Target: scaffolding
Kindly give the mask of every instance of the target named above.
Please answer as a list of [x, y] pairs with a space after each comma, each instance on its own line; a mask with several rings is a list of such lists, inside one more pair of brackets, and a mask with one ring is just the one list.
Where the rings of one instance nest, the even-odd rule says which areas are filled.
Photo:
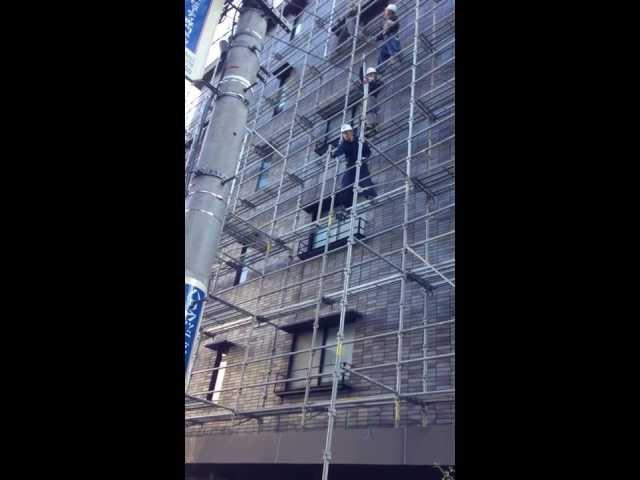
[[[363, 73], [367, 66], [376, 66], [379, 43], [373, 40], [381, 28], [381, 8], [388, 3], [375, 0], [285, 0], [280, 7], [292, 23], [306, 21], [310, 28], [294, 36], [269, 30], [262, 55], [260, 82], [254, 86], [244, 143], [229, 202], [216, 266], [212, 269], [210, 287], [185, 406], [187, 433], [195, 435], [206, 430], [234, 432], [250, 424], [260, 431], [271, 421], [281, 428], [286, 415], [291, 428], [311, 428], [325, 414], [326, 437], [323, 454], [323, 480], [328, 480], [333, 434], [339, 414], [354, 411], [392, 409], [392, 427], [412, 421], [408, 411], [415, 412], [423, 426], [433, 419], [432, 407], [443, 403], [454, 409], [454, 312], [441, 319], [438, 304], [453, 305], [455, 286], [454, 222], [455, 206], [455, 10], [453, 0], [404, 0], [397, 3], [401, 51], [382, 64], [384, 85], [374, 103], [383, 116], [374, 134], [365, 137], [373, 152], [366, 160], [377, 195], [366, 200], [361, 185], [366, 120], [372, 95]], [[346, 339], [344, 331], [354, 306], [382, 293], [397, 307], [392, 326]], [[359, 144], [354, 183], [343, 188], [340, 181], [347, 172], [329, 153], [338, 138], [341, 123], [356, 124]], [[193, 103], [198, 112], [186, 129], [189, 154], [184, 171], [187, 189], [201, 131], [210, 115], [213, 91], [206, 91]], [[231, 333], [242, 357], [223, 366], [210, 367], [207, 344]], [[382, 341], [396, 358], [360, 365], [342, 360], [344, 350], [359, 345], [363, 350]], [[291, 351], [283, 337], [300, 318], [311, 320], [311, 347]], [[317, 337], [327, 314], [337, 317], [335, 342], [319, 344]], [[295, 355], [308, 354], [308, 362], [302, 374], [279, 373]], [[298, 401], [285, 402], [276, 393], [294, 382], [305, 382]], [[434, 362], [447, 361], [447, 388], [434, 388]], [[335, 358], [331, 370], [319, 371], [313, 360], [330, 349]], [[226, 371], [224, 388], [209, 386], [209, 378], [220, 369]], [[343, 389], [347, 380], [370, 385], [365, 394]], [[343, 42], [336, 42], [337, 32], [353, 18], [353, 27]], [[240, 270], [248, 270], [250, 279], [233, 286], [229, 281]], [[312, 237], [325, 231], [325, 244], [311, 252]], [[328, 238], [341, 225], [344, 242], [332, 245]], [[290, 69], [297, 73], [294, 79], [279, 87], [281, 73]], [[319, 398], [311, 384], [324, 384], [326, 398]], [[259, 379], [246, 373], [259, 367]], [[437, 341], [445, 328], [446, 344]]]

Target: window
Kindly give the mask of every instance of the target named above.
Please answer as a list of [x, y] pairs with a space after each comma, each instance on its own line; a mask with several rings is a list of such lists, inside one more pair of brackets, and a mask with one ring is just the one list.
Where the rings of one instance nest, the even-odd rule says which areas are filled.
[[309, 0], [287, 0], [283, 10], [282, 15], [287, 18], [298, 15], [305, 9], [309, 2]]
[[[207, 400], [215, 402], [219, 400], [221, 393], [219, 391], [222, 387], [223, 382], [226, 370], [226, 368], [221, 368], [213, 371], [209, 388], [209, 392], [207, 394]], [[226, 367], [227, 363], [226, 354], [218, 350], [216, 353], [214, 364], [214, 368], [222, 367]]]
[[371, 0], [363, 4], [361, 8], [360, 23], [362, 25], [366, 25], [376, 18], [380, 19], [388, 3], [394, 3], [392, 2], [388, 2], [385, 0]]
[[290, 77], [293, 69], [286, 61], [282, 66], [275, 70], [273, 73], [278, 79], [278, 91], [277, 91], [274, 103], [276, 105], [274, 109], [273, 116], [275, 116], [282, 112], [286, 106], [286, 99], [282, 99], [283, 93], [283, 88]]
[[[315, 153], [319, 156], [324, 155], [330, 146], [337, 147], [340, 139], [340, 135], [339, 130], [342, 123], [342, 115], [336, 115], [331, 118], [327, 119], [325, 123], [325, 128], [324, 137], [318, 140], [315, 147]], [[342, 104], [344, 104], [344, 97], [341, 98]], [[322, 113], [320, 113], [321, 117]]]
[[[330, 348], [297, 354], [292, 356], [290, 361], [288, 378], [305, 377], [311, 353], [313, 353], [311, 375], [332, 372], [335, 367], [336, 348]], [[335, 344], [337, 340], [338, 325], [319, 328], [316, 338], [316, 346]], [[292, 352], [311, 348], [312, 330], [308, 329], [295, 333]], [[310, 378], [310, 387], [331, 386], [333, 376], [327, 375], [322, 377]], [[343, 344], [341, 361], [350, 364], [352, 360], [352, 344]], [[306, 380], [298, 380], [287, 383], [286, 391], [305, 389]], [[345, 324], [344, 340], [351, 340], [354, 336], [354, 323]]]
[[256, 190], [259, 190], [266, 187], [268, 184], [268, 179], [269, 169], [271, 166], [271, 162], [272, 156], [268, 156], [264, 158], [263, 157], [260, 168], [260, 173], [257, 179]]
[[[330, 30], [338, 37], [339, 44], [343, 42], [354, 34], [355, 22], [354, 18], [357, 13], [357, 6], [352, 6], [343, 17], [339, 18]], [[370, 23], [375, 19], [380, 19], [388, 2], [387, 0], [366, 0], [362, 3], [360, 17], [360, 26], [361, 30], [366, 25]]]
[[290, 40], [292, 40], [301, 32], [303, 28], [302, 15], [298, 15], [293, 21], [292, 26], [291, 36], [290, 34]]
[[340, 220], [336, 220], [332, 223], [329, 235], [327, 235], [328, 231], [328, 226], [326, 225], [317, 230], [313, 237], [311, 248], [314, 249], [322, 249], [328, 240], [330, 244], [331, 244], [339, 240], [348, 238], [349, 232], [350, 218], [348, 217]]
[[[249, 269], [245, 266], [241, 266], [236, 269], [236, 273], [233, 285], [238, 285], [242, 283], [246, 280]], [[243, 263], [245, 262], [248, 247], [243, 245], [240, 256], [239, 261]]]
[[275, 116], [282, 112], [286, 107], [287, 103], [287, 99], [282, 99], [282, 91], [278, 92], [278, 102], [274, 109], [273, 114], [273, 116]]
[[[347, 242], [349, 234], [350, 218], [348, 214], [339, 214], [334, 216], [330, 230], [328, 227], [328, 222], [323, 224], [310, 234], [309, 238], [299, 241], [297, 256], [301, 259], [309, 258], [322, 253], [327, 242], [329, 242], [328, 251], [344, 246]], [[352, 200], [352, 191], [348, 189], [336, 195], [334, 207], [348, 207]], [[366, 218], [364, 214], [357, 216], [354, 228], [354, 237], [359, 238], [364, 238], [365, 232]], [[315, 220], [317, 217], [319, 201], [302, 207], [305, 211], [311, 215], [311, 221]], [[324, 218], [328, 215], [331, 199], [330, 197], [325, 197], [322, 202], [320, 218]]]

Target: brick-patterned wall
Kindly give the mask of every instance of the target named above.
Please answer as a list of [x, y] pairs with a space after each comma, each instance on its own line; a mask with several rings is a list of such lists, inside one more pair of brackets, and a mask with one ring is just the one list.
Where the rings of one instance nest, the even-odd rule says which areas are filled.
[[[252, 281], [257, 275], [250, 271], [246, 282], [233, 288], [233, 273], [219, 277], [216, 287], [221, 296], [259, 314], [263, 312], [318, 297], [319, 281], [299, 282], [320, 274], [321, 256], [304, 263], [284, 252], [252, 265], [258, 271], [271, 272], [292, 265], [283, 272]], [[399, 320], [400, 284], [396, 283], [349, 296], [348, 307], [362, 313], [362, 318], [355, 323], [355, 338], [397, 330]], [[274, 386], [251, 388], [245, 386], [286, 375], [289, 357], [273, 359], [269, 376], [269, 361], [247, 364], [242, 383], [245, 387], [238, 399], [238, 391], [223, 391], [218, 402], [223, 405], [244, 410], [300, 403], [301, 397], [280, 397], [274, 393]], [[227, 353], [227, 364], [243, 363], [248, 348], [248, 359], [291, 352], [293, 336], [268, 325], [257, 326], [249, 340], [250, 325], [246, 324], [218, 335], [235, 344]], [[412, 282], [406, 283], [403, 327], [411, 328], [422, 324], [450, 320], [455, 317], [454, 289], [446, 285], [438, 288], [427, 299], [428, 311], [424, 312], [424, 289]], [[402, 247], [403, 194], [365, 213], [367, 236], [394, 225], [398, 227], [367, 242], [376, 251], [383, 254]], [[423, 361], [406, 364], [402, 369], [402, 392], [422, 391], [425, 380], [428, 390], [454, 388], [454, 358], [430, 360], [424, 369]], [[261, 425], [252, 420], [232, 427], [227, 420], [187, 428], [187, 434], [210, 432], [245, 433], [300, 428], [301, 414], [263, 417]], [[397, 361], [397, 335], [386, 336], [354, 344], [352, 361], [354, 368]], [[303, 89], [298, 113], [312, 118], [320, 100], [346, 91], [346, 73], [337, 68], [328, 71], [321, 80], [326, 83], [316, 95], [317, 82]], [[394, 425], [394, 406], [338, 409], [337, 425], [349, 428]], [[380, 259], [356, 266], [376, 256], [359, 246], [353, 247], [351, 286], [394, 275], [397, 271]], [[410, 74], [403, 74], [397, 81], [387, 83], [380, 100], [399, 90], [398, 96], [380, 106], [380, 116], [384, 121], [406, 110], [410, 99], [408, 89], [401, 91], [410, 81]], [[259, 132], [267, 138], [291, 127], [294, 102], [292, 97], [285, 111], [272, 119], [273, 106], [263, 103], [264, 116], [257, 123]], [[451, 325], [428, 329], [427, 355], [444, 354], [454, 351], [454, 329]], [[431, 262], [437, 264], [454, 258], [454, 236], [448, 236], [416, 249]], [[452, 141], [427, 154], [412, 158], [412, 172], [419, 173], [434, 165], [450, 160], [454, 154]], [[405, 158], [407, 152], [406, 129], [400, 129], [396, 134], [373, 140], [381, 150], [399, 144], [386, 152], [393, 159]], [[403, 335], [403, 361], [423, 357], [423, 330]], [[339, 392], [339, 399], [387, 393], [380, 388], [352, 375], [351, 389]], [[426, 422], [449, 423], [454, 421], [454, 408], [451, 401], [429, 405]], [[429, 237], [440, 235], [454, 229], [453, 209], [429, 218]], [[270, 229], [274, 199], [242, 214], [254, 224]], [[319, 160], [311, 145], [288, 158], [287, 171], [293, 171]], [[414, 153], [453, 133], [452, 124], [430, 135], [424, 134], [411, 142]], [[193, 367], [194, 372], [212, 367], [216, 354], [204, 346], [213, 340], [205, 339], [201, 344]], [[401, 174], [394, 168], [372, 178], [376, 184], [397, 182], [377, 189], [379, 193], [404, 185]], [[427, 206], [426, 194], [417, 191], [410, 193], [409, 219], [425, 214]], [[278, 205], [277, 217], [296, 210], [302, 186], [282, 194], [282, 199], [292, 198]], [[418, 406], [402, 404], [401, 424], [420, 424], [425, 420]], [[364, 372], [376, 380], [393, 387], [396, 383], [396, 366]], [[438, 74], [428, 75], [416, 84], [416, 96], [451, 78]], [[209, 390], [211, 371], [194, 375], [190, 385], [191, 394]], [[408, 244], [426, 240], [425, 220], [408, 225]], [[346, 247], [328, 254], [326, 272], [345, 267]], [[242, 365], [227, 368], [222, 389], [239, 387]], [[341, 291], [344, 276], [339, 272], [324, 279], [324, 293]], [[285, 235], [293, 228], [295, 215], [277, 221], [273, 227], [275, 237]], [[295, 69], [287, 84], [297, 87], [303, 58], [286, 59]], [[452, 204], [455, 196], [449, 192], [436, 198], [429, 207], [433, 210]], [[423, 75], [450, 57], [442, 55], [417, 68], [417, 76]], [[313, 318], [313, 308], [277, 320], [281, 323]], [[246, 199], [256, 191], [256, 182], [254, 178], [242, 185], [239, 196]], [[306, 428], [326, 427], [327, 415], [309, 417]], [[266, 60], [271, 51], [285, 51], [287, 47], [277, 42], [267, 42], [262, 58]], [[372, 174], [388, 165], [379, 155], [368, 161]], [[312, 53], [321, 56], [326, 38], [321, 34], [312, 44]], [[272, 168], [268, 175], [269, 184], [280, 181], [282, 163]], [[305, 145], [306, 136], [300, 135], [288, 146], [291, 153]], [[376, 64], [377, 50], [375, 45], [367, 50], [367, 63]], [[304, 33], [312, 29], [316, 20], [313, 16], [304, 16]], [[429, 121], [417, 117], [413, 132], [427, 128]], [[297, 226], [311, 222], [311, 217], [304, 210], [298, 216]], [[401, 32], [402, 46], [412, 41], [412, 29]], [[189, 410], [189, 415], [219, 413], [220, 409]], [[321, 2], [319, 15], [328, 17], [331, 2]], [[451, 2], [441, 2], [442, 6], [436, 13], [437, 19], [447, 13]], [[324, 70], [327, 64], [309, 56], [308, 64]], [[320, 174], [305, 181], [304, 189], [320, 182]], [[322, 307], [322, 314], [339, 311], [338, 304]], [[421, 29], [428, 29], [432, 21], [432, 16], [420, 20]], [[311, 400], [328, 399], [329, 393], [312, 393]], [[401, 17], [403, 26], [413, 21], [413, 8], [410, 14]], [[240, 246], [227, 249], [230, 256], [239, 257]], [[402, 257], [397, 253], [386, 258], [399, 265]], [[420, 262], [408, 255], [408, 267], [418, 267]], [[281, 62], [273, 59], [268, 68], [272, 72]], [[315, 120], [314, 130], [324, 130], [324, 123]], [[431, 8], [433, 2], [423, 2], [421, 9]], [[264, 95], [274, 92], [273, 86], [264, 88]], [[330, 49], [335, 49], [335, 38], [331, 34]], [[399, 2], [401, 7], [415, 4], [411, 2]], [[255, 166], [245, 176], [258, 172]], [[317, 199], [318, 189], [309, 195]], [[306, 8], [314, 11], [315, 1]], [[287, 285], [286, 290], [269, 294]]]

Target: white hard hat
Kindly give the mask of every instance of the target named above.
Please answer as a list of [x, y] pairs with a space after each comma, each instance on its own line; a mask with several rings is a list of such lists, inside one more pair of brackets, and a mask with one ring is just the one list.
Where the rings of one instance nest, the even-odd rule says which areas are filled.
[[387, 5], [386, 9], [389, 10], [393, 11], [395, 14], [397, 11], [397, 6], [394, 4], [390, 4], [388, 5]]
[[377, 73], [377, 71], [374, 67], [370, 67], [366, 70], [366, 74], [368, 75], [372, 73]]
[[350, 124], [343, 124], [341, 127], [341, 133], [343, 133], [347, 131], [351, 131], [353, 130]]

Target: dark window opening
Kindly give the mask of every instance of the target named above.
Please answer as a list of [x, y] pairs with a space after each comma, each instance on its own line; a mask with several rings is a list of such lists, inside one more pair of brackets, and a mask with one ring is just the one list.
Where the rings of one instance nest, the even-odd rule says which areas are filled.
[[[248, 272], [248, 268], [245, 266], [238, 266], [236, 269], [236, 273], [233, 284], [234, 286], [238, 285], [242, 283], [246, 280]], [[239, 261], [243, 263], [246, 261], [246, 257], [248, 246], [243, 246], [241, 250], [241, 254], [239, 260]]]
[[303, 29], [303, 26], [302, 15], [298, 16], [293, 20], [291, 32], [290, 36], [290, 40], [293, 41], [295, 37], [301, 33]]
[[276, 24], [274, 20], [271, 19], [273, 18], [268, 17], [267, 20], [267, 28], [266, 33], [269, 34], [273, 33], [276, 27]]
[[361, 8], [360, 23], [362, 25], [366, 25], [376, 18], [381, 18], [384, 11], [388, 3], [393, 3], [386, 0], [373, 0], [363, 3]]
[[[342, 123], [342, 116], [337, 115], [325, 122], [325, 128], [324, 137], [317, 140], [314, 150], [317, 155], [321, 156], [325, 154], [330, 145], [331, 147], [336, 148], [340, 140], [339, 128]], [[344, 96], [341, 101], [344, 102]]]
[[[328, 242], [327, 250], [330, 251], [345, 246], [348, 240], [350, 224], [350, 217], [347, 213], [342, 215], [334, 215], [330, 228], [326, 222], [311, 233], [307, 239], [301, 240], [298, 246], [298, 257], [303, 260], [320, 254], [324, 252], [325, 246]], [[359, 215], [354, 226], [354, 237], [359, 238], [365, 238], [365, 231], [366, 221], [363, 215]], [[351, 191], [347, 189], [345, 194], [338, 194], [334, 203], [334, 207], [348, 207], [352, 196]], [[319, 202], [315, 202], [302, 208], [311, 215], [313, 221], [317, 219], [318, 206]], [[320, 218], [326, 218], [329, 213], [331, 198], [327, 197], [323, 200], [321, 208]]]
[[269, 168], [270, 170], [271, 164], [272, 156], [270, 155], [262, 159], [260, 167], [260, 173], [257, 179], [256, 191], [265, 188], [268, 184]]
[[282, 98], [283, 94], [283, 88], [290, 77], [293, 69], [286, 61], [283, 65], [273, 72], [273, 75], [278, 78], [278, 89], [275, 100], [275, 105], [273, 116], [275, 116], [282, 112], [286, 107], [287, 100]]
[[283, 10], [282, 14], [285, 18], [291, 16], [298, 15], [305, 9], [309, 2], [308, 0], [286, 0], [286, 4]]
[[283, 111], [286, 107], [286, 103], [287, 103], [286, 99], [282, 99], [282, 92], [280, 91], [277, 96], [276, 102], [277, 102], [276, 106], [274, 108], [273, 115], [274, 117]]
[[[355, 33], [355, 18], [357, 14], [357, 7], [354, 6], [331, 27], [331, 31], [338, 37], [338, 43], [341, 44]], [[367, 25], [373, 20], [381, 17], [388, 3], [388, 0], [365, 0], [362, 4], [360, 12], [360, 27]]]
[[[336, 346], [333, 347], [295, 354], [290, 357], [286, 378], [297, 378], [277, 385], [275, 390], [278, 395], [299, 394], [305, 391], [307, 371], [311, 359], [310, 379], [309, 383], [311, 391], [330, 391], [332, 382], [332, 373], [335, 369], [336, 353]], [[336, 345], [339, 325], [340, 313], [335, 313], [320, 318], [314, 346]], [[283, 328], [293, 335], [292, 352], [310, 349], [313, 335], [313, 320], [309, 320]], [[352, 310], [348, 310], [345, 317], [344, 340], [350, 340], [354, 339], [355, 327], [353, 321], [360, 318], [360, 314]], [[351, 367], [353, 348], [353, 343], [347, 343], [342, 346], [341, 362]], [[349, 375], [343, 372], [339, 379], [338, 388], [349, 388]], [[278, 378], [283, 379], [283, 373]]]
[[[221, 368], [218, 370], [213, 370], [206, 398], [209, 401], [215, 402], [219, 399], [221, 392], [217, 391], [221, 389], [224, 379], [226, 368]], [[217, 350], [215, 356], [213, 368], [226, 367], [227, 362], [226, 359], [226, 354], [220, 350]]]

